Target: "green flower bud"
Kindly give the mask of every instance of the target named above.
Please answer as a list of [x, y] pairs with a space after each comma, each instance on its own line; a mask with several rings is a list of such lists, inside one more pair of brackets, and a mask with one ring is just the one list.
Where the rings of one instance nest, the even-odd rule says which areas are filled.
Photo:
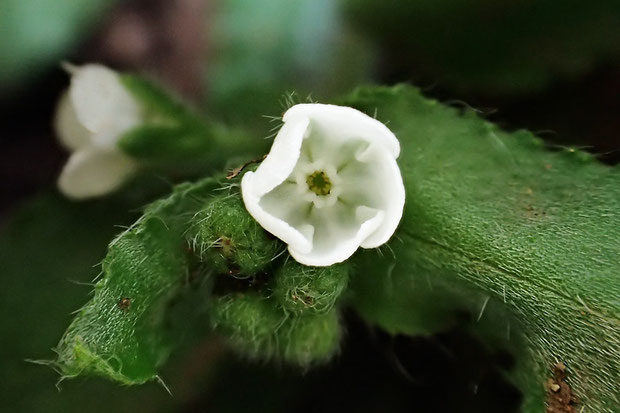
[[337, 311], [333, 311], [323, 314], [297, 317], [285, 314], [273, 299], [254, 293], [246, 294], [230, 294], [213, 299], [211, 311], [212, 326], [221, 334], [241, 353], [252, 358], [281, 360], [305, 367], [311, 364], [327, 361], [337, 352], [341, 334]]
[[340, 340], [342, 335], [337, 311], [333, 310], [324, 314], [296, 317], [291, 317], [287, 321], [277, 332], [278, 342], [280, 345], [280, 357], [290, 363], [306, 367], [312, 364], [326, 362], [334, 355], [338, 352]]
[[268, 359], [274, 357], [278, 352], [278, 345], [276, 332], [286, 319], [286, 315], [276, 307], [272, 301], [255, 293], [246, 294], [230, 294], [214, 298], [211, 309], [211, 318], [212, 326], [221, 334], [240, 352], [252, 358]]
[[350, 263], [337, 264], [327, 267], [312, 267], [304, 266], [290, 259], [284, 266], [277, 271], [274, 282], [273, 295], [286, 312], [298, 314], [306, 312], [311, 313], [324, 313], [330, 311], [346, 287], [348, 282], [350, 269]]
[[218, 273], [225, 273], [242, 277], [249, 277], [254, 275], [270, 263], [285, 247], [280, 242], [269, 235], [248, 213], [238, 196], [219, 196], [210, 200], [203, 209], [193, 217], [189, 231], [188, 240], [190, 246], [201, 260], [205, 262]]

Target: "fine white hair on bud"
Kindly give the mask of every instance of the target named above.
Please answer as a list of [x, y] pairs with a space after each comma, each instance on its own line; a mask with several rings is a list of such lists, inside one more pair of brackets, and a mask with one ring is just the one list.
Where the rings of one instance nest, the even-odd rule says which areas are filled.
[[299, 104], [290, 108], [283, 116], [283, 125], [276, 137], [269, 154], [255, 172], [246, 172], [241, 183], [243, 200], [247, 209], [263, 228], [288, 244], [290, 255], [301, 264], [315, 266], [327, 266], [346, 260], [359, 248], [375, 248], [387, 242], [395, 231], [402, 217], [405, 199], [405, 190], [400, 170], [396, 162], [400, 149], [399, 140], [384, 124], [353, 108], [322, 104]]
[[74, 199], [83, 199], [101, 196], [113, 191], [122, 185], [137, 169], [137, 163], [122, 152], [117, 146], [118, 141], [125, 132], [142, 123], [142, 110], [140, 105], [123, 85], [118, 73], [104, 66], [96, 64], [89, 64], [82, 66], [64, 65], [71, 76], [70, 88], [61, 96], [57, 109], [54, 124], [56, 133], [61, 143], [72, 152], [58, 179], [58, 187], [63, 194]]

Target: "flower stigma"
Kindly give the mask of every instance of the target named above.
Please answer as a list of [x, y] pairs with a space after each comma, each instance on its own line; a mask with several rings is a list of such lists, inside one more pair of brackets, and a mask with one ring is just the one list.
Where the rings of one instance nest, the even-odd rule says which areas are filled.
[[328, 195], [331, 191], [332, 185], [331, 181], [327, 175], [324, 171], [315, 171], [310, 175], [308, 175], [306, 181], [308, 188], [316, 194], [320, 196]]

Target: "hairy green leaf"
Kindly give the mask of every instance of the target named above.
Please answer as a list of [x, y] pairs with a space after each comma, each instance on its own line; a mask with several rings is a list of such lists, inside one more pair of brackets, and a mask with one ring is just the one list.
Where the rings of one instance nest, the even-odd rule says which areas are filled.
[[541, 140], [524, 130], [509, 134], [470, 112], [463, 113], [423, 97], [417, 89], [402, 86], [393, 88], [360, 89], [342, 102], [360, 109], [386, 122], [402, 143], [400, 162], [407, 194], [404, 218], [393, 240], [379, 251], [366, 251], [354, 257], [362, 270], [352, 280], [351, 304], [368, 320], [396, 333], [427, 334], [464, 319], [456, 314], [471, 314], [465, 323], [492, 344], [510, 351], [518, 357], [515, 369], [509, 373], [525, 394], [524, 412], [543, 412], [544, 383], [552, 377], [555, 364], [561, 362], [567, 367], [567, 382], [586, 411], [611, 412], [619, 409], [620, 345], [620, 170], [597, 163], [593, 156], [573, 149], [552, 152], [544, 149]]
[[[26, 361], [49, 357], [51, 345], [58, 339], [71, 317], [70, 313], [82, 304], [89, 289], [87, 285], [98, 271], [93, 264], [100, 260], [110, 239], [119, 229], [114, 226], [130, 222], [135, 214], [128, 211], [133, 203], [109, 198], [104, 202], [70, 202], [57, 194], [45, 193], [26, 203], [2, 224], [0, 236], [0, 273], [3, 283], [0, 293], [0, 334], [2, 342], [0, 381], [0, 411], [43, 413], [70, 413], [83, 411], [86, 405], [92, 413], [141, 409], [149, 411], [168, 411], [180, 402], [178, 398], [173, 399], [156, 383], [131, 390], [103, 380], [91, 380], [79, 383], [62, 383], [60, 393], [55, 385], [58, 381], [58, 374], [51, 369]], [[180, 392], [179, 380], [175, 380], [181, 363], [176, 363], [163, 373], [167, 383], [176, 394]]]
[[103, 277], [96, 285], [93, 299], [80, 311], [59, 343], [57, 366], [65, 376], [71, 377], [81, 374], [96, 374], [127, 384], [142, 383], [157, 378], [157, 371], [179, 339], [177, 330], [166, 322], [172, 299], [187, 290], [189, 265], [184, 233], [191, 217], [220, 184], [218, 180], [210, 178], [193, 185], [186, 184], [178, 186], [170, 197], [150, 205], [140, 220], [110, 243], [108, 254], [103, 263]]

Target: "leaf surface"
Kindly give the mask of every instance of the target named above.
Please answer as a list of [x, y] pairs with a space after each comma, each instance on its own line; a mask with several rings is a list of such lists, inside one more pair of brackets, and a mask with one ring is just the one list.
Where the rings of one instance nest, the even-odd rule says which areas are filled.
[[[526, 412], [543, 412], [544, 382], [553, 375], [553, 367], [561, 361], [568, 367], [568, 383], [586, 411], [611, 412], [620, 408], [620, 264], [620, 173], [617, 167], [604, 166], [588, 154], [570, 148], [554, 152], [545, 149], [540, 139], [525, 131], [507, 133], [471, 112], [464, 113], [423, 97], [417, 89], [403, 86], [392, 88], [361, 88], [341, 103], [359, 108], [385, 122], [401, 141], [400, 163], [407, 195], [404, 217], [389, 247], [356, 255], [358, 267], [365, 269], [352, 280], [351, 304], [368, 320], [394, 333], [429, 334], [460, 322], [486, 338], [488, 343], [510, 351], [519, 358], [511, 376], [525, 393], [524, 408]], [[470, 314], [465, 323], [457, 314]]]
[[[170, 197], [151, 204], [138, 222], [117, 237], [110, 245], [102, 266], [103, 278], [96, 284], [93, 299], [82, 308], [69, 327], [57, 348], [58, 355], [57, 366], [67, 378], [83, 374], [100, 375], [127, 384], [137, 384], [157, 379], [157, 371], [168, 357], [171, 350], [180, 340], [175, 327], [168, 319], [173, 299], [187, 292], [190, 263], [183, 234], [191, 217], [216, 188], [220, 185], [216, 179], [209, 178], [194, 184], [185, 184], [178, 186]], [[200, 308], [192, 308], [193, 313], [199, 313]]]

